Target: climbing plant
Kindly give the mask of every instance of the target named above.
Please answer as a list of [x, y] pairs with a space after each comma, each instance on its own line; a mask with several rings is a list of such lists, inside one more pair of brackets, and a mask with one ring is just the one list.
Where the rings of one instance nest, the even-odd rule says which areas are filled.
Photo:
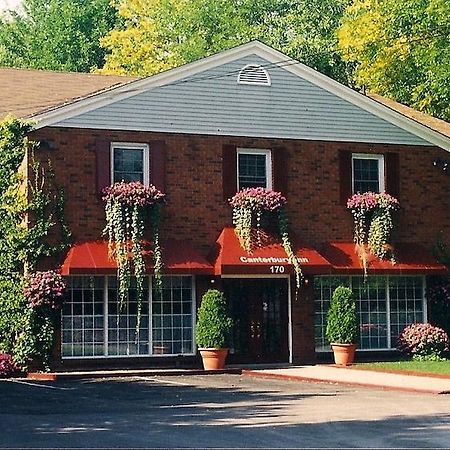
[[289, 235], [289, 231], [288, 222], [285, 210], [285, 206], [287, 202], [286, 198], [279, 192], [260, 187], [255, 188], [247, 188], [243, 189], [237, 193], [230, 200], [230, 204], [233, 209], [233, 222], [236, 234], [244, 250], [251, 253], [256, 246], [262, 246], [262, 229], [270, 226], [270, 222], [275, 218], [278, 225], [278, 231], [281, 237], [283, 247], [290, 262], [293, 266], [295, 273], [297, 290], [299, 289], [303, 277], [300, 265], [298, 259], [294, 253]]
[[[49, 361], [51, 345], [41, 346], [44, 341], [53, 343], [57, 323], [42, 310], [40, 315], [43, 320], [36, 320], [36, 316], [24, 293], [25, 273], [32, 273], [43, 258], [55, 255], [65, 249], [70, 244], [70, 232], [64, 220], [64, 202], [63, 191], [55, 185], [50, 162], [38, 163], [35, 154], [40, 151], [38, 143], [30, 141], [27, 136], [33, 125], [9, 116], [0, 122], [0, 351], [11, 353], [15, 361], [25, 368], [32, 359], [38, 355]], [[49, 244], [47, 238], [55, 231], [59, 232], [56, 245]], [[28, 167], [22, 164], [27, 154]]]
[[131, 276], [134, 275], [136, 280], [136, 292], [138, 309], [136, 330], [139, 331], [141, 307], [144, 289], [144, 282], [146, 270], [143, 252], [143, 245], [145, 222], [149, 214], [153, 230], [153, 255], [155, 280], [158, 288], [161, 284], [162, 257], [159, 239], [159, 227], [160, 207], [166, 196], [153, 185], [147, 187], [139, 182], [117, 182], [104, 189], [104, 195], [106, 219], [106, 226], [103, 233], [109, 237], [109, 255], [117, 261], [117, 268], [119, 310], [122, 309], [127, 299], [131, 281]]

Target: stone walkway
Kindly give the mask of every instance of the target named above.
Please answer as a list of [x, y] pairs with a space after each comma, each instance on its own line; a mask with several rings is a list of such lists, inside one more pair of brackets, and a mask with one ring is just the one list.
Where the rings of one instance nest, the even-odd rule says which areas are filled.
[[322, 382], [373, 387], [406, 391], [439, 394], [450, 394], [450, 377], [446, 378], [399, 374], [400, 373], [390, 373], [377, 371], [363, 370], [321, 364], [312, 366], [294, 366], [286, 368], [246, 370], [242, 369], [242, 374], [250, 376], [256, 376], [316, 382]]

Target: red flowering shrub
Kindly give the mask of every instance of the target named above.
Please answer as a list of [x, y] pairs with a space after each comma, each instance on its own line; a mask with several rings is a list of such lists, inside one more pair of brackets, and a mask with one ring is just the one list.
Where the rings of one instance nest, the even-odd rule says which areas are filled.
[[139, 182], [117, 182], [103, 189], [103, 199], [105, 202], [112, 201], [117, 201], [123, 205], [132, 206], [136, 205], [139, 206], [147, 206], [156, 203], [164, 202], [165, 194], [158, 190], [155, 186], [151, 185], [147, 187]]
[[0, 353], [0, 378], [8, 378], [12, 376], [19, 371], [18, 370], [18, 369], [11, 355], [10, 355], [6, 353]]
[[41, 272], [37, 271], [28, 275], [24, 292], [25, 296], [33, 308], [37, 308], [46, 305], [50, 306], [53, 309], [61, 309], [63, 304], [66, 291], [66, 285], [61, 275], [54, 271], [47, 271]]
[[449, 338], [446, 332], [441, 328], [432, 325], [428, 323], [415, 323], [404, 328], [399, 337], [399, 349], [404, 352], [410, 354], [415, 358], [434, 360], [442, 359], [445, 352], [449, 351]]

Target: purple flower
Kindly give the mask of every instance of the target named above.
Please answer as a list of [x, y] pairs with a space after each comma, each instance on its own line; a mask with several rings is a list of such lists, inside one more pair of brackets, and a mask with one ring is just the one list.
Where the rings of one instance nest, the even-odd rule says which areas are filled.
[[32, 307], [37, 308], [44, 305], [48, 305], [53, 309], [61, 309], [66, 291], [66, 285], [62, 276], [58, 273], [54, 271], [38, 271], [29, 274], [26, 280], [26, 284], [24, 290], [24, 294]]

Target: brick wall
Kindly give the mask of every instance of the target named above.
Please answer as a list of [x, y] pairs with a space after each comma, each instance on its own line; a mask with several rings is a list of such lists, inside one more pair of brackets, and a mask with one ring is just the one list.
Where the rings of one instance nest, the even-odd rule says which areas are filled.
[[[105, 223], [104, 206], [96, 190], [96, 170], [95, 143], [97, 139], [128, 142], [149, 142], [153, 140], [164, 140], [167, 146], [166, 183], [167, 204], [164, 208], [161, 234], [163, 238], [186, 239], [205, 256], [210, 253], [215, 241], [223, 227], [231, 224], [231, 209], [223, 199], [222, 172], [222, 148], [225, 143], [244, 147], [267, 148], [284, 147], [287, 153], [288, 201], [288, 213], [292, 229], [307, 242], [318, 248], [325, 241], [352, 241], [352, 217], [340, 202], [339, 163], [339, 150], [380, 153], [394, 152], [399, 154], [400, 168], [400, 194], [401, 210], [398, 214], [396, 240], [403, 242], [417, 242], [430, 248], [441, 233], [450, 245], [450, 178], [432, 164], [437, 157], [448, 158], [448, 153], [435, 147], [411, 147], [395, 145], [332, 143], [322, 142], [201, 136], [167, 135], [155, 133], [82, 130], [59, 128], [47, 128], [33, 132], [32, 139], [52, 139], [55, 149], [41, 150], [35, 154], [41, 160], [51, 159], [57, 183], [64, 187], [66, 199], [66, 219], [76, 241], [99, 239]], [[293, 363], [306, 363], [314, 360], [314, 303], [311, 283], [300, 291], [299, 300], [292, 300], [293, 345]], [[203, 282], [198, 286], [197, 293], [199, 299], [207, 287]]]
[[237, 138], [207, 136], [165, 135], [156, 133], [100, 131], [59, 128], [46, 128], [33, 133], [34, 139], [52, 139], [56, 149], [37, 152], [38, 158], [52, 160], [57, 182], [64, 187], [66, 196], [66, 217], [75, 240], [99, 239], [104, 225], [104, 206], [96, 191], [95, 143], [97, 139], [132, 142], [148, 142], [152, 140], [165, 140], [167, 147], [166, 174], [166, 192], [168, 202], [163, 212], [162, 237], [187, 239], [206, 256], [223, 227], [231, 223], [231, 209], [222, 198], [222, 144], [235, 144], [240, 146], [266, 148], [283, 146], [287, 150], [288, 212], [292, 229], [313, 246], [319, 246], [325, 241], [352, 240], [352, 221], [350, 213], [339, 202], [339, 170], [338, 151], [342, 149], [354, 151], [379, 153], [398, 152], [400, 156], [400, 194], [401, 210], [398, 214], [396, 240], [403, 242], [417, 242], [429, 247], [434, 244], [440, 232], [449, 240], [450, 232], [450, 211], [449, 178], [440, 170], [431, 164], [436, 157], [448, 157], [448, 152], [432, 147], [412, 147], [393, 145], [335, 143], [305, 141]]

